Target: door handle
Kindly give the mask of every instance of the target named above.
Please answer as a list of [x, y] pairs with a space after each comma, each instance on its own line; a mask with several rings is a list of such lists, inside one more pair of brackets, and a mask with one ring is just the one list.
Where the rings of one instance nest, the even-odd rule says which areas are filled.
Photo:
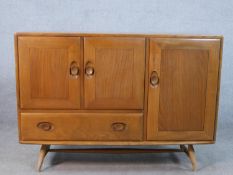
[[86, 76], [90, 77], [94, 75], [95, 71], [93, 66], [91, 62], [87, 62], [85, 69], [85, 72]]
[[156, 71], [154, 71], [151, 73], [150, 80], [150, 84], [154, 87], [158, 85], [159, 83], [159, 79], [158, 75]]
[[79, 72], [79, 68], [76, 62], [74, 60], [70, 65], [70, 74], [72, 77], [77, 78], [77, 75], [78, 77], [80, 70]]

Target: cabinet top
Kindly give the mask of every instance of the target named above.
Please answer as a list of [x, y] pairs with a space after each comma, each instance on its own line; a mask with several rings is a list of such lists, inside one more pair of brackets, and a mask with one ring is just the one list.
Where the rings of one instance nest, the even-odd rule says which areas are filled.
[[45, 32], [16, 32], [15, 35], [15, 37], [20, 36], [69, 36], [92, 37], [102, 37], [106, 36], [107, 37], [150, 37], [169, 38], [196, 38], [201, 39], [199, 38], [210, 39], [222, 39], [223, 37], [223, 35], [197, 35], [179, 34], [143, 34], [123, 33], [118, 34], [112, 33], [107, 33], [109, 34], [103, 33], [63, 33]]

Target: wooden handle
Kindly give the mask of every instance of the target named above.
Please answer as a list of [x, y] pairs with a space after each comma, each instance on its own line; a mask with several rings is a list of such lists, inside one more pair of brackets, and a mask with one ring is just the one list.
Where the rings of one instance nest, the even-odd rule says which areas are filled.
[[85, 68], [85, 72], [86, 76], [91, 77], [89, 76], [93, 76], [95, 71], [92, 63], [88, 61], [86, 64]]
[[70, 66], [70, 75], [74, 77], [77, 77], [79, 74], [79, 68], [76, 62], [74, 61], [73, 61]]
[[53, 125], [51, 123], [47, 122], [41, 122], [37, 124], [37, 127], [42, 130], [45, 131], [49, 131], [53, 129]]
[[85, 72], [85, 73], [87, 76], [91, 76], [94, 75], [94, 68], [92, 67], [86, 67]]
[[117, 123], [113, 123], [112, 126], [113, 131], [124, 131], [126, 128], [126, 124], [121, 122], [115, 122]]
[[150, 79], [150, 83], [153, 87], [154, 86], [158, 85], [159, 81], [159, 79], [158, 75], [156, 71], [153, 71], [151, 74]]

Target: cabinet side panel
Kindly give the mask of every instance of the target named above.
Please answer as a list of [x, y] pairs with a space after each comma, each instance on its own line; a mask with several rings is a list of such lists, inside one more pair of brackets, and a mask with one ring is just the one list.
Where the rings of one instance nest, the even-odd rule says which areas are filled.
[[18, 36], [16, 33], [14, 36], [14, 46], [15, 62], [15, 70], [16, 86], [16, 92], [17, 104], [16, 109], [17, 107], [17, 113], [18, 129], [18, 134], [19, 140], [21, 139], [20, 124], [21, 124], [20, 111], [20, 92], [19, 83], [20, 85], [19, 79], [20, 81], [19, 76], [19, 65], [18, 50]]

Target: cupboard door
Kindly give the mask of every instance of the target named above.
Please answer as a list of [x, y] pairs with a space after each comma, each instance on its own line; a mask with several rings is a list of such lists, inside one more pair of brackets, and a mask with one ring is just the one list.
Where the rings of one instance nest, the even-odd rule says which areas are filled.
[[84, 39], [84, 64], [85, 68], [84, 89], [84, 100], [85, 108], [90, 109], [143, 109], [144, 87], [145, 54], [145, 38], [134, 38], [112, 37], [88, 37]]
[[80, 37], [39, 37], [37, 36], [33, 37], [29, 36], [25, 37], [18, 37], [19, 67], [20, 91], [20, 102], [21, 108], [36, 109], [46, 109], [44, 108], [53, 109], [59, 109], [63, 108], [72, 109], [78, 109], [80, 106], [80, 79], [79, 75], [80, 59]]
[[172, 38], [162, 39], [159, 38], [150, 40], [149, 77], [148, 103], [147, 136], [148, 140], [214, 140], [214, 134], [216, 114], [216, 104], [218, 89], [219, 69], [220, 59], [220, 39], [186, 39]]

